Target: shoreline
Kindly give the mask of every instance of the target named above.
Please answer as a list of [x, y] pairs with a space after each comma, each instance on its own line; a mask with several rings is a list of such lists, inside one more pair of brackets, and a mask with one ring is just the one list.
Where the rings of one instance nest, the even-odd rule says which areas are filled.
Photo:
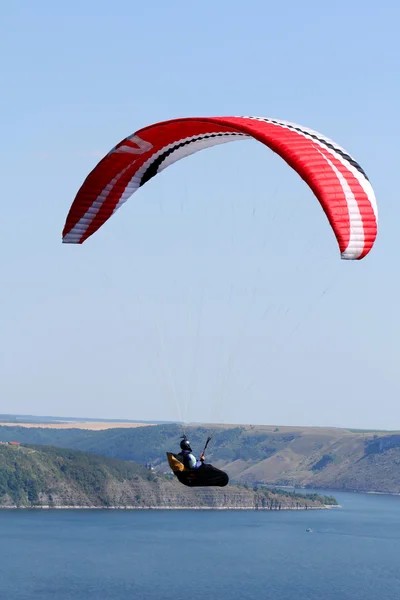
[[[400, 492], [381, 491], [371, 490], [362, 490], [347, 488], [329, 488], [298, 487], [294, 488], [293, 486], [278, 486], [275, 484], [264, 483], [259, 485], [267, 487], [272, 491], [279, 490], [290, 490], [299, 494], [299, 495], [303, 495], [316, 493], [318, 495], [326, 495], [338, 493], [350, 493], [367, 495], [377, 495], [400, 496]], [[322, 489], [324, 491], [319, 491]]]
[[242, 510], [253, 511], [262, 511], [277, 512], [285, 510], [297, 511], [316, 510], [329, 510], [333, 508], [343, 508], [339, 505], [329, 505], [302, 507], [292, 507], [288, 506], [279, 508], [257, 507], [232, 507], [188, 506], [179, 506], [175, 507], [167, 506], [111, 506], [107, 507], [99, 506], [89, 506], [59, 505], [52, 506], [48, 505], [24, 506], [10, 505], [12, 506], [0, 506], [0, 510], [217, 510], [244, 511]]

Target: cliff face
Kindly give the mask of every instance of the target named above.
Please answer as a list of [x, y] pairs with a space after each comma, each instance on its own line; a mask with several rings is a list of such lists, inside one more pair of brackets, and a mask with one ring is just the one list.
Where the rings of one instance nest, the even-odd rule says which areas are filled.
[[187, 488], [175, 480], [162, 476], [157, 476], [139, 465], [74, 451], [42, 447], [15, 447], [1, 446], [0, 451], [0, 507], [72, 507], [172, 509], [182, 508], [247, 509], [268, 509], [273, 510], [311, 508], [323, 508], [321, 501], [273, 493], [267, 490], [259, 491], [229, 485], [225, 488]]
[[332, 462], [324, 468], [318, 473], [304, 477], [302, 481], [302, 486], [313, 487], [341, 489], [362, 492], [378, 492], [385, 493], [400, 494], [400, 448], [394, 448], [386, 448], [379, 453], [363, 455], [356, 461], [346, 465], [339, 463]]
[[[267, 509], [274, 510], [287, 509], [322, 508], [322, 503], [299, 497], [295, 498], [283, 496], [269, 491], [263, 492], [230, 485], [225, 489], [213, 488], [188, 488], [175, 481], [167, 481], [157, 477], [154, 482], [124, 482], [120, 484], [111, 483], [109, 490], [109, 496], [114, 505], [160, 508], [194, 508], [235, 509]], [[134, 505], [132, 499], [136, 500]]]

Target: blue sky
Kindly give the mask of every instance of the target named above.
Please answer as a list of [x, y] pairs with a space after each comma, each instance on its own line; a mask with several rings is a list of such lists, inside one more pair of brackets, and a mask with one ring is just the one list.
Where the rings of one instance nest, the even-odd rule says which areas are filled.
[[[400, 10], [396, 2], [368, 2], [210, 2], [194, 4], [185, 2], [12, 2], [3, 8], [0, 42], [2, 82], [2, 214], [1, 223], [2, 265], [0, 383], [0, 412], [142, 419], [177, 419], [239, 423], [400, 428], [399, 384], [400, 380], [398, 145], [400, 92], [398, 26]], [[149, 123], [177, 116], [230, 115], [263, 115], [293, 121], [323, 132], [351, 152], [365, 169], [375, 190], [379, 209], [379, 235], [372, 253], [361, 262], [340, 261], [337, 243], [315, 197], [300, 178], [279, 158], [256, 142], [245, 141], [204, 151], [172, 166], [140, 190], [100, 231], [81, 246], [61, 245], [61, 233], [70, 204], [86, 175], [118, 141]]]

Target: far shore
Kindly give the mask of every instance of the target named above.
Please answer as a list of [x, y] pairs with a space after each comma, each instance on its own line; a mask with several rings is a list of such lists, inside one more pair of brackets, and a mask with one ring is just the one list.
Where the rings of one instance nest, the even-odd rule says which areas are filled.
[[35, 428], [62, 429], [80, 429], [97, 431], [118, 428], [133, 428], [156, 425], [152, 423], [107, 422], [89, 422], [81, 421], [83, 422], [40, 423], [0, 422], [0, 426]]

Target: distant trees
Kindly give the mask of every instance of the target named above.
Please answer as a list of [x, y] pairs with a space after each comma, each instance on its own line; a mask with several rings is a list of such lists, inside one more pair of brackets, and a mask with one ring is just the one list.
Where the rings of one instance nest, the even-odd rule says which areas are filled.
[[335, 462], [336, 458], [336, 454], [324, 454], [320, 460], [312, 466], [312, 470], [314, 471], [321, 470], [327, 467], [330, 463]]
[[113, 479], [118, 481], [135, 480], [155, 481], [157, 477], [154, 473], [136, 464], [84, 453], [68, 449], [38, 446], [32, 451], [32, 446], [21, 447], [18, 452], [6, 446], [0, 446], [0, 504], [5, 496], [9, 503], [18, 506], [40, 505], [40, 497], [47, 497], [50, 504], [54, 490], [62, 482], [65, 489], [70, 488], [72, 496], [77, 493], [105, 506], [109, 505], [109, 493], [106, 484]]

